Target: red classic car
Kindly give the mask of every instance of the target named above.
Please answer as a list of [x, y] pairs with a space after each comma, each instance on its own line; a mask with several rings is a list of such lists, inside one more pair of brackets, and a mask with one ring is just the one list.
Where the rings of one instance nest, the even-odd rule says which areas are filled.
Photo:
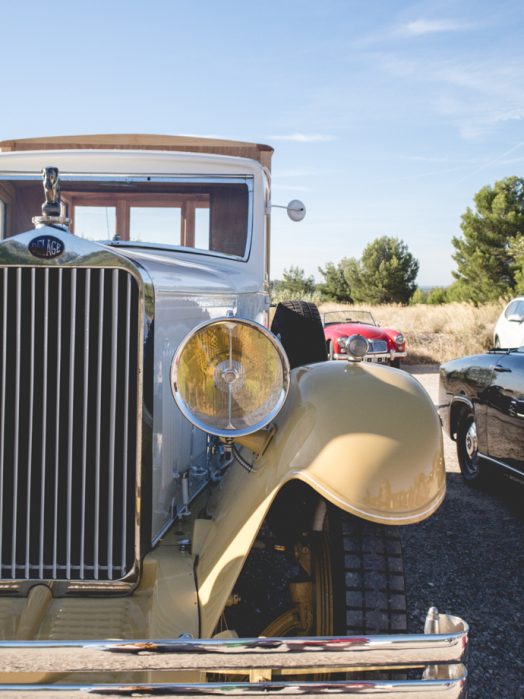
[[371, 313], [367, 311], [348, 309], [338, 311], [327, 312], [323, 314], [323, 324], [329, 359], [347, 359], [347, 345], [348, 339], [357, 334], [365, 337], [369, 345], [369, 349], [364, 358], [367, 361], [386, 363], [398, 368], [400, 364], [400, 359], [406, 356], [406, 345], [404, 335], [395, 329], [379, 327]]

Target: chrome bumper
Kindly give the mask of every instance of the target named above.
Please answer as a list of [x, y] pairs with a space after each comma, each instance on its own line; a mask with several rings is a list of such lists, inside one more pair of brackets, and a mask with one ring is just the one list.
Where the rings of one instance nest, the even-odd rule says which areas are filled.
[[[391, 352], [370, 352], [363, 357], [363, 361], [372, 362], [393, 361], [393, 360], [407, 357], [407, 352], [389, 351]], [[335, 353], [332, 358], [339, 360], [343, 359], [348, 360], [348, 353]]]
[[[13, 672], [13, 682], [19, 672], [58, 673], [62, 675], [80, 672], [115, 673], [115, 684], [0, 684], [0, 696], [33, 696], [37, 691], [39, 699], [61, 695], [76, 697], [109, 696], [203, 696], [232, 695], [261, 696], [276, 692], [280, 695], [324, 696], [329, 694], [383, 696], [393, 699], [421, 699], [430, 695], [452, 699], [466, 697], [466, 671], [464, 665], [468, 642], [468, 625], [459, 618], [440, 614], [431, 608], [426, 623], [425, 634], [389, 636], [227, 639], [185, 639], [150, 641], [12, 641], [0, 643], [0, 667], [3, 675]], [[129, 684], [118, 682], [118, 673], [131, 672], [191, 672], [201, 676], [208, 673], [249, 677], [249, 682], [232, 680], [220, 682]], [[422, 679], [402, 681], [370, 680], [307, 681], [295, 679], [297, 675], [410, 668], [421, 668]], [[293, 675], [293, 681], [282, 680], [287, 675]]]

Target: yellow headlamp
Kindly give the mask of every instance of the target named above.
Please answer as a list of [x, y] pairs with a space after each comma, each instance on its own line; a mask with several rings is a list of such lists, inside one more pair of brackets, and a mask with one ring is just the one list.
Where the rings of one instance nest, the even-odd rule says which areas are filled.
[[289, 386], [289, 363], [284, 350], [277, 338], [265, 328], [253, 321], [237, 318], [221, 318], [203, 323], [193, 330], [181, 343], [173, 359], [171, 370], [171, 380], [174, 397], [182, 413], [195, 425], [206, 432], [223, 437], [246, 436], [264, 427], [277, 415], [285, 401]]

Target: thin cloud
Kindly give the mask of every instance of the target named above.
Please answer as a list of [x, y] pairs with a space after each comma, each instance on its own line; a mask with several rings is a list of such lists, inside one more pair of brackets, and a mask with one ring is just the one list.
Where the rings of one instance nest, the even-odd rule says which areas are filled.
[[481, 139], [494, 130], [511, 123], [524, 121], [524, 99], [523, 56], [520, 52], [501, 60], [488, 60], [484, 57], [466, 62], [459, 59], [426, 60], [423, 56], [417, 61], [409, 60], [390, 52], [372, 53], [373, 59], [380, 70], [396, 79], [409, 83], [412, 92], [417, 93], [412, 87], [417, 86], [428, 94], [427, 105], [456, 128], [463, 139], [470, 141]]
[[396, 28], [393, 33], [399, 36], [414, 37], [423, 36], [429, 34], [460, 31], [470, 28], [472, 26], [456, 21], [443, 19], [439, 20], [418, 19], [407, 23]]
[[398, 41], [399, 39], [414, 38], [434, 34], [439, 34], [456, 32], [469, 30], [478, 26], [473, 24], [451, 19], [418, 19], [401, 24], [395, 25], [381, 32], [371, 34], [357, 39], [353, 42], [356, 47], [364, 47], [385, 42]]
[[410, 161], [428, 163], [450, 165], [476, 165], [481, 162], [477, 159], [452, 158], [437, 156], [415, 155], [403, 155], [402, 158]]
[[500, 154], [494, 158], [486, 162], [480, 167], [474, 170], [469, 173], [464, 177], [456, 181], [456, 184], [466, 180], [470, 176], [478, 173], [487, 168], [497, 165], [504, 164], [508, 156], [524, 147], [524, 141], [523, 141], [516, 144], [509, 149]]
[[322, 142], [330, 142], [335, 140], [335, 137], [327, 134], [306, 134], [298, 132], [293, 134], [281, 135], [274, 135], [267, 138], [274, 141], [299, 142], [303, 143]]

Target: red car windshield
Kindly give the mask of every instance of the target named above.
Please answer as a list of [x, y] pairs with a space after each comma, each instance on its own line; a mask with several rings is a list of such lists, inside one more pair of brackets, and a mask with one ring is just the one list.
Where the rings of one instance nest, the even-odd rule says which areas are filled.
[[344, 323], [359, 323], [373, 325], [377, 325], [371, 313], [367, 311], [347, 309], [343, 310], [323, 313], [323, 325], [328, 325]]

